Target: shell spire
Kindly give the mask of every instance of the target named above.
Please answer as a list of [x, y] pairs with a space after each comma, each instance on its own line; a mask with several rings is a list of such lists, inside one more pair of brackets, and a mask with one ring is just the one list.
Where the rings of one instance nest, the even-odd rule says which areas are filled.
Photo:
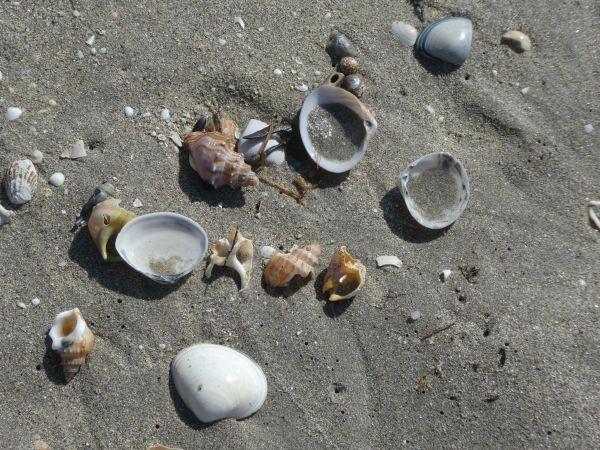
[[240, 275], [241, 283], [241, 290], [246, 289], [251, 276], [253, 256], [253, 244], [251, 240], [243, 237], [237, 226], [231, 228], [228, 238], [223, 238], [211, 247], [212, 253], [210, 258], [210, 262], [205, 272], [206, 277], [211, 277], [213, 266], [226, 266], [234, 270]]
[[322, 291], [324, 293], [331, 291], [329, 301], [337, 301], [347, 299], [355, 296], [364, 284], [366, 276], [366, 267], [357, 259], [352, 257], [347, 251], [346, 247], [342, 246], [333, 256], [329, 265], [324, 279]]
[[62, 312], [57, 315], [49, 332], [49, 336], [52, 341], [52, 349], [59, 353], [63, 370], [65, 380], [70, 381], [79, 371], [81, 367], [85, 362], [88, 354], [93, 350], [94, 344], [94, 338], [93, 334], [87, 325], [79, 309], [75, 309]]
[[284, 287], [297, 275], [303, 278], [314, 275], [315, 266], [318, 264], [318, 260], [321, 254], [321, 247], [317, 244], [312, 244], [304, 247], [292, 249], [291, 253], [285, 254], [278, 252], [271, 256], [265, 268], [264, 273], [266, 283], [271, 287]]
[[200, 176], [204, 181], [216, 189], [222, 186], [229, 186], [233, 188], [239, 188], [246, 185], [255, 186], [259, 184], [259, 180], [249, 165], [245, 163], [242, 155], [234, 151], [234, 147], [229, 138], [218, 132], [203, 131], [189, 133], [185, 139], [185, 144], [188, 148], [190, 165]]

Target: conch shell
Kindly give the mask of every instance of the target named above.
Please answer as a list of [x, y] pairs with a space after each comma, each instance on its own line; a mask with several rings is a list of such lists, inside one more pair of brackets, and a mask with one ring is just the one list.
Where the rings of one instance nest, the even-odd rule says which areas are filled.
[[11, 203], [15, 205], [21, 205], [30, 201], [37, 186], [38, 174], [34, 165], [30, 159], [22, 159], [14, 162], [7, 171], [4, 183], [6, 193]]
[[203, 180], [211, 185], [216, 189], [222, 186], [229, 186], [233, 188], [239, 188], [245, 185], [255, 186], [259, 184], [259, 179], [248, 164], [244, 162], [243, 155], [235, 152], [233, 145], [228, 137], [218, 132], [202, 131], [189, 133], [184, 140], [190, 154], [189, 159], [190, 164]]
[[346, 247], [342, 246], [333, 256], [328, 267], [324, 280], [322, 291], [324, 293], [331, 291], [329, 301], [335, 301], [347, 299], [355, 296], [364, 284], [366, 276], [366, 267], [357, 259], [352, 257], [347, 251]]
[[241, 290], [245, 290], [251, 277], [253, 254], [253, 245], [251, 240], [244, 238], [238, 228], [235, 226], [231, 228], [228, 238], [223, 238], [211, 247], [212, 253], [210, 259], [210, 263], [205, 272], [206, 277], [210, 277], [214, 266], [226, 266], [234, 270], [240, 275], [241, 283]]
[[52, 349], [58, 352], [60, 356], [65, 380], [69, 381], [79, 372], [80, 368], [85, 362], [87, 355], [93, 350], [94, 342], [94, 337], [91, 331], [87, 325], [79, 309], [75, 309], [62, 312], [57, 315], [49, 332], [49, 336], [52, 341]]
[[107, 245], [111, 237], [116, 236], [126, 223], [133, 219], [137, 215], [118, 206], [121, 200], [110, 198], [97, 204], [93, 209], [90, 217], [88, 221], [88, 228], [91, 236], [100, 251], [104, 261], [118, 261], [122, 259], [115, 253], [108, 254]]
[[264, 270], [264, 275], [267, 285], [273, 287], [283, 287], [287, 285], [294, 276], [298, 275], [305, 278], [314, 274], [315, 267], [321, 254], [321, 247], [317, 244], [313, 244], [300, 248], [293, 248], [290, 253], [286, 254], [278, 252], [271, 256]]

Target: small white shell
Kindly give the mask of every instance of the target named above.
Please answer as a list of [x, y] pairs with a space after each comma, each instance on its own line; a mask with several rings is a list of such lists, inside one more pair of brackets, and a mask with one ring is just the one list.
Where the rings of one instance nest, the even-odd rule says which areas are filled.
[[400, 176], [399, 186], [409, 212], [416, 221], [423, 226], [432, 229], [439, 229], [447, 227], [457, 220], [466, 207], [470, 192], [468, 175], [462, 164], [450, 154], [441, 152], [428, 154], [411, 163], [405, 171]]
[[16, 107], [8, 107], [5, 112], [5, 119], [8, 121], [13, 121], [17, 119], [22, 115], [22, 111], [20, 108]]
[[394, 266], [398, 268], [402, 268], [402, 262], [398, 257], [391, 255], [383, 255], [377, 257], [376, 260], [377, 267], [380, 268], [386, 266]]
[[30, 156], [31, 161], [35, 164], [38, 164], [42, 162], [43, 160], [44, 155], [43, 154], [41, 151], [36, 149], [31, 152], [29, 156]]
[[391, 31], [394, 35], [403, 45], [408, 46], [413, 46], [417, 38], [418, 34], [416, 28], [411, 25], [401, 21], [394, 21], [391, 26]]
[[81, 158], [87, 156], [87, 150], [85, 144], [83, 140], [79, 139], [68, 149], [63, 152], [60, 156], [60, 158], [67, 159], [76, 159]]
[[[301, 138], [304, 146], [311, 159], [320, 167], [332, 173], [341, 173], [349, 171], [352, 168], [362, 159], [366, 151], [370, 137], [374, 134], [377, 128], [377, 122], [371, 113], [358, 98], [346, 90], [332, 86], [322, 86], [317, 89], [312, 91], [306, 98], [300, 111], [299, 124]], [[308, 129], [308, 122], [311, 111], [319, 106], [336, 105], [343, 105], [354, 112], [363, 122], [365, 134], [361, 145], [350, 159], [346, 160], [341, 160], [329, 159], [320, 154], [318, 149], [314, 148]]]
[[262, 370], [251, 358], [240, 352], [227, 347], [211, 344], [197, 344], [182, 350], [172, 361], [172, 373], [174, 384], [182, 400], [193, 413], [204, 423], [208, 423], [227, 418], [243, 419], [257, 412], [263, 404], [267, 395], [267, 380]]
[[[259, 152], [264, 139], [244, 139], [244, 136], [249, 135], [267, 127], [268, 124], [255, 119], [251, 119], [243, 130], [239, 140], [237, 150], [244, 155], [245, 162], [255, 163], [260, 160]], [[270, 139], [265, 147], [265, 151], [267, 154], [265, 161], [268, 165], [277, 165], [282, 163], [285, 159], [285, 153], [281, 150], [276, 150], [270, 153], [266, 152], [271, 148], [279, 144], [279, 142], [275, 139]]]
[[63, 173], [57, 172], [53, 174], [52, 174], [49, 179], [49, 183], [54, 186], [57, 187], [61, 186], [64, 182], [65, 180], [65, 176]]
[[415, 49], [420, 52], [435, 59], [459, 66], [464, 63], [468, 56], [470, 51], [472, 40], [472, 22], [468, 19], [460, 17], [449, 17], [437, 20], [428, 25], [419, 35], [415, 43]]
[[124, 261], [137, 271], [157, 282], [167, 284], [175, 282], [192, 271], [203, 259], [207, 250], [208, 240], [205, 232], [196, 222], [182, 215], [166, 212], [142, 215], [128, 222], [118, 234], [115, 244], [116, 249]]
[[4, 182], [4, 187], [10, 202], [16, 205], [20, 205], [30, 201], [37, 186], [38, 175], [34, 165], [29, 159], [15, 161], [8, 170]]
[[442, 282], [446, 282], [448, 280], [452, 273], [452, 271], [448, 269], [444, 269], [440, 274], [440, 279]]

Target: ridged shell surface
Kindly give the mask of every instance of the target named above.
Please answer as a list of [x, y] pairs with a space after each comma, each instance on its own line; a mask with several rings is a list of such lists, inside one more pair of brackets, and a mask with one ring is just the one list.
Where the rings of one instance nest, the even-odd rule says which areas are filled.
[[244, 354], [228, 347], [211, 344], [197, 344], [180, 351], [173, 360], [171, 367], [174, 384], [180, 396], [189, 409], [205, 424], [226, 418], [242, 419], [253, 414], [261, 408], [267, 396], [267, 380], [261, 368], [251, 358]]
[[462, 65], [469, 55], [472, 41], [472, 22], [468, 19], [460, 17], [447, 17], [433, 22], [424, 29], [419, 35], [415, 43], [416, 50], [433, 58], [458, 66]]
[[319, 258], [321, 254], [321, 247], [317, 244], [313, 244], [300, 248], [296, 248], [289, 254], [277, 253], [273, 254], [265, 267], [264, 274], [266, 284], [272, 287], [284, 287], [297, 275], [304, 278], [314, 273], [315, 267], [318, 263]]
[[22, 159], [14, 162], [7, 171], [4, 183], [5, 190], [10, 202], [15, 205], [20, 205], [29, 202], [32, 198], [37, 186], [38, 178], [38, 174], [34, 165], [30, 159]]
[[233, 188], [239, 188], [245, 185], [255, 186], [259, 184], [258, 178], [249, 165], [244, 162], [243, 155], [235, 152], [228, 138], [217, 132], [190, 132], [185, 139], [185, 143], [189, 151], [190, 164], [205, 182], [216, 188], [223, 186], [229, 186]]

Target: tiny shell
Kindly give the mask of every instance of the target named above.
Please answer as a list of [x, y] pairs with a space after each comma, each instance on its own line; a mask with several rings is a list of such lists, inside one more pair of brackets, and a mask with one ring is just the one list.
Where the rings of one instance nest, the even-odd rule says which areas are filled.
[[327, 270], [324, 280], [322, 289], [323, 293], [331, 291], [329, 301], [335, 301], [347, 299], [355, 296], [364, 284], [366, 277], [366, 267], [357, 259], [352, 257], [347, 251], [346, 247], [342, 246], [333, 256]]
[[35, 150], [31, 152], [30, 157], [31, 161], [35, 164], [38, 164], [42, 162], [44, 156], [42, 152], [38, 150]]
[[16, 107], [8, 107], [5, 112], [5, 119], [8, 121], [12, 121], [16, 120], [22, 115], [22, 111], [20, 108]]
[[134, 218], [136, 214], [119, 207], [120, 200], [110, 198], [97, 204], [93, 209], [88, 222], [88, 229], [92, 238], [99, 250], [104, 261], [119, 261], [120, 257], [113, 253], [109, 254], [107, 247], [109, 240], [120, 232], [126, 223]]
[[424, 29], [419, 35], [414, 45], [416, 50], [432, 58], [437, 59], [458, 66], [462, 65], [468, 57], [470, 51], [472, 40], [472, 22], [468, 19], [460, 17], [447, 17], [433, 22]]
[[364, 77], [360, 74], [351, 74], [346, 76], [342, 84], [342, 88], [350, 92], [359, 98], [363, 95], [365, 87], [365, 81]]
[[222, 239], [211, 247], [212, 253], [210, 259], [210, 263], [207, 268], [205, 273], [207, 278], [210, 278], [214, 266], [226, 266], [234, 270], [240, 275], [241, 285], [240, 291], [246, 289], [251, 276], [253, 256], [253, 245], [251, 240], [244, 238], [238, 228], [234, 226], [230, 231], [228, 238]]
[[402, 262], [398, 257], [391, 255], [383, 255], [377, 257], [376, 260], [377, 267], [380, 268], [386, 266], [394, 266], [398, 268], [402, 268]]
[[341, 59], [338, 65], [339, 71], [345, 75], [354, 74], [358, 72], [359, 64], [356, 58], [350, 56], [346, 56]]
[[326, 46], [326, 50], [329, 55], [335, 60], [339, 60], [345, 56], [349, 56], [353, 57], [357, 56], [357, 51], [352, 43], [344, 34], [338, 33], [332, 33]]
[[201, 422], [208, 423], [227, 418], [243, 419], [257, 412], [262, 406], [267, 396], [267, 380], [262, 370], [255, 361], [243, 353], [227, 347], [213, 344], [197, 344], [180, 351], [174, 358], [171, 365], [171, 371], [175, 387], [182, 400]]
[[65, 181], [65, 177], [63, 173], [57, 172], [53, 174], [52, 174], [49, 179], [49, 183], [54, 186], [57, 187], [61, 186], [64, 182]]
[[415, 27], [411, 25], [401, 21], [394, 21], [391, 26], [391, 31], [394, 35], [403, 45], [408, 46], [413, 46], [418, 36], [418, 32]]
[[5, 209], [1, 204], [0, 206], [0, 226], [5, 224], [10, 223], [10, 218], [13, 214], [14, 216], [14, 211], [12, 211]]
[[87, 325], [79, 309], [75, 309], [63, 312], [57, 315], [48, 334], [52, 341], [52, 349], [59, 353], [63, 370], [65, 380], [70, 381], [79, 371], [81, 367], [85, 362], [87, 355], [93, 350], [94, 344], [94, 337], [91, 331]]
[[531, 50], [532, 45], [529, 36], [522, 32], [517, 30], [511, 30], [504, 33], [501, 38], [501, 43], [505, 44], [512, 48], [515, 52], [520, 53]]
[[264, 272], [265, 281], [269, 287], [284, 287], [297, 275], [303, 278], [314, 275], [314, 271], [321, 253], [321, 247], [317, 244], [312, 244], [301, 248], [294, 248], [290, 253], [286, 254], [278, 252], [272, 255], [265, 267]]
[[[263, 129], [269, 125], [264, 122], [255, 119], [251, 119], [242, 132], [241, 137], [238, 142], [238, 151], [243, 154], [246, 161], [252, 163], [257, 163], [260, 159], [259, 152], [264, 139], [245, 139], [244, 137]], [[272, 138], [271, 137], [265, 147], [266, 156], [265, 161], [267, 165], [277, 165], [282, 163], [285, 159], [285, 153], [281, 150], [277, 150], [270, 152], [268, 150], [280, 144], [276, 139]]]
[[440, 279], [442, 282], [446, 282], [448, 280], [452, 273], [452, 271], [448, 269], [444, 269], [440, 274]]
[[63, 152], [60, 156], [60, 158], [67, 159], [76, 159], [81, 158], [87, 156], [87, 150], [83, 140], [79, 139], [68, 149]]
[[249, 165], [245, 163], [242, 155], [233, 151], [233, 146], [225, 136], [217, 132], [200, 132], [190, 132], [185, 139], [185, 144], [190, 154], [189, 159], [191, 167], [200, 175], [201, 179], [216, 189], [222, 186], [229, 186], [233, 188], [239, 188], [245, 185], [255, 186], [259, 184], [258, 178]]
[[29, 202], [32, 198], [37, 186], [38, 174], [32, 161], [28, 159], [15, 161], [8, 170], [4, 182], [4, 187], [10, 202], [16, 205], [20, 205]]

